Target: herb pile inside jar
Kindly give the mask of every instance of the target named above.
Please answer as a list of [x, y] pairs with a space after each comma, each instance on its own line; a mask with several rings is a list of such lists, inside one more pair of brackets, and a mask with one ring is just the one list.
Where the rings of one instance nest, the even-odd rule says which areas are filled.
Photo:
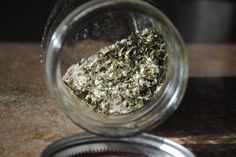
[[166, 43], [159, 31], [152, 29], [146, 29], [139, 33], [132, 34], [126, 39], [124, 39], [102, 49], [98, 52], [88, 58], [82, 60], [76, 64], [72, 65], [67, 71], [63, 77], [63, 80], [68, 87], [73, 91], [74, 95], [86, 102], [86, 103], [93, 111], [107, 115], [119, 115], [126, 114], [141, 108], [158, 93], [166, 77], [168, 56], [166, 48]]

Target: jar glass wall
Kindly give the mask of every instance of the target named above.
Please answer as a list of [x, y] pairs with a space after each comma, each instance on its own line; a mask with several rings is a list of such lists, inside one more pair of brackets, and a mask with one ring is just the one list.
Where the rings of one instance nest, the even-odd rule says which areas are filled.
[[[45, 32], [42, 46], [44, 50], [43, 59], [46, 79], [49, 87], [56, 97], [60, 105], [67, 115], [78, 125], [88, 131], [97, 134], [105, 136], [124, 136], [136, 134], [152, 128], [160, 124], [172, 113], [176, 110], [184, 94], [187, 82], [188, 72], [187, 59], [183, 41], [179, 34], [173, 25], [164, 14], [148, 1], [140, 0], [119, 0], [115, 1], [105, 0], [93, 0], [79, 3], [74, 0], [70, 1], [59, 1], [49, 19]], [[158, 30], [162, 35], [167, 44], [168, 60], [168, 68], [165, 80], [162, 87], [156, 96], [142, 108], [131, 113], [117, 116], [109, 116], [95, 113], [89, 109], [83, 101], [78, 100], [66, 87], [62, 79], [62, 77], [70, 66], [77, 63], [83, 58], [87, 58], [106, 46], [128, 37], [130, 34], [142, 31], [147, 28]]]

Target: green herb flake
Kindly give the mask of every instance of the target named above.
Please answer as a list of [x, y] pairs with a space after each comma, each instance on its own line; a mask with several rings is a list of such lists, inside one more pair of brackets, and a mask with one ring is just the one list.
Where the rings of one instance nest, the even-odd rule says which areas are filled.
[[126, 114], [141, 108], [157, 94], [161, 87], [166, 76], [168, 55], [166, 48], [166, 43], [159, 31], [152, 29], [146, 29], [139, 33], [132, 34], [126, 39], [117, 42], [109, 46], [99, 50], [99, 52], [71, 66], [62, 78], [65, 83], [73, 92], [78, 98], [84, 100], [91, 109], [96, 112], [108, 115], [119, 115]]

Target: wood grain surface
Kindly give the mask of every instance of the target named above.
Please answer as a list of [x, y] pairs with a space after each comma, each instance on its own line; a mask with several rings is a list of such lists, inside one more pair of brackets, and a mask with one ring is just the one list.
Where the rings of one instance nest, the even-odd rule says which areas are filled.
[[[151, 131], [153, 134], [169, 138], [187, 147], [200, 157], [236, 157], [236, 45], [188, 45], [187, 48], [189, 56], [190, 76], [188, 87], [184, 98], [178, 110], [163, 124], [159, 127]], [[38, 43], [1, 43], [0, 46], [0, 139], [0, 157], [28, 157], [39, 156], [40, 152], [48, 145], [57, 140], [63, 137], [77, 133], [82, 131], [79, 127], [72, 123], [59, 108], [55, 100], [48, 90], [43, 79], [42, 65], [40, 61], [40, 57], [41, 51]]]

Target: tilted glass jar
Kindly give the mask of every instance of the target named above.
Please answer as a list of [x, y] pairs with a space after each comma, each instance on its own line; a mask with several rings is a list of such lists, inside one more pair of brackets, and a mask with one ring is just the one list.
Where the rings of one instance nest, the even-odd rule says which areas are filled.
[[[159, 125], [173, 113], [177, 109], [184, 94], [187, 82], [188, 72], [187, 58], [185, 50], [185, 46], [180, 35], [173, 25], [163, 13], [158, 8], [153, 5], [152, 1], [144, 0], [91, 0], [87, 1], [83, 0], [59, 0], [56, 5], [51, 15], [48, 20], [43, 39], [42, 46], [44, 51], [43, 56], [43, 61], [45, 72], [45, 76], [49, 87], [56, 97], [61, 107], [68, 117], [79, 126], [89, 132], [99, 135], [110, 137], [122, 137], [135, 135], [146, 131]], [[144, 30], [146, 28], [156, 29], [161, 32], [167, 44], [168, 57], [168, 68], [166, 77], [162, 87], [157, 96], [142, 108], [131, 113], [118, 116], [109, 116], [95, 113], [87, 108], [83, 101], [77, 100], [65, 86], [62, 79], [63, 75], [69, 67], [82, 59], [92, 55], [105, 46], [128, 37], [130, 34]]]

